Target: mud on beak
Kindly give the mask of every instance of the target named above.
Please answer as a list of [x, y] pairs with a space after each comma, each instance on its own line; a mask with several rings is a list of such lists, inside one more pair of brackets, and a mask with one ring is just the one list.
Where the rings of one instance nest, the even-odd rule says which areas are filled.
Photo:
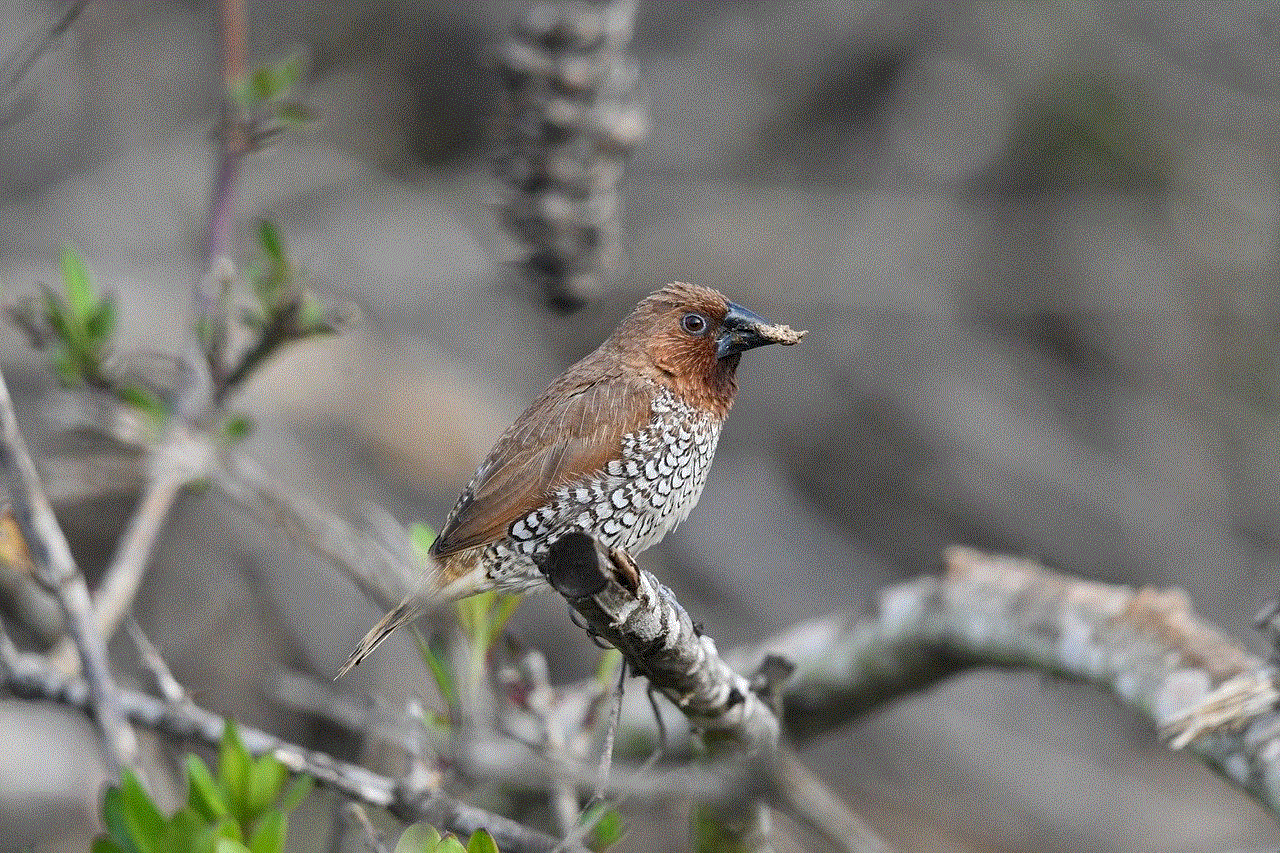
[[721, 359], [764, 345], [777, 344], [788, 346], [796, 344], [808, 332], [795, 330], [788, 326], [773, 324], [756, 314], [730, 301], [717, 338], [716, 358]]

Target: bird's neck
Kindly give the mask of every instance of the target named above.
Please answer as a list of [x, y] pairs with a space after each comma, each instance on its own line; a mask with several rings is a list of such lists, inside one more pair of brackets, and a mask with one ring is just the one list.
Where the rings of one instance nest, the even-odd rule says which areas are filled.
[[709, 412], [721, 420], [727, 416], [737, 389], [736, 372], [741, 356], [736, 354], [722, 359], [715, 359], [702, 370], [664, 376], [665, 382], [680, 398], [696, 408]]

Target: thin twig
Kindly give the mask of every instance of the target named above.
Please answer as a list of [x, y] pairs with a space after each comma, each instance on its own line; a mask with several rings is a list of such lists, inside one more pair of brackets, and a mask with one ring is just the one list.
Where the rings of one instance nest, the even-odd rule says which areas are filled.
[[542, 737], [542, 750], [550, 765], [557, 769], [550, 780], [550, 801], [557, 834], [564, 838], [571, 832], [579, 817], [579, 804], [576, 786], [558, 769], [571, 763], [563, 731], [553, 715], [555, 695], [550, 682], [546, 657], [539, 651], [531, 650], [522, 654], [517, 664], [522, 677], [529, 687], [525, 705], [538, 721]]
[[[88, 0], [73, 0], [60, 16], [42, 32], [34, 33], [0, 64], [0, 105], [3, 105], [4, 97], [13, 91], [45, 52], [66, 32], [88, 4]], [[10, 106], [0, 106], [0, 126], [6, 123], [10, 115]]]
[[171, 703], [181, 703], [188, 699], [187, 693], [174, 676], [158, 650], [132, 616], [126, 622], [127, 631], [133, 641], [143, 663], [151, 673], [157, 688], [165, 700]]
[[775, 801], [779, 810], [796, 818], [822, 835], [832, 850], [847, 853], [887, 853], [891, 850], [877, 834], [789, 750], [783, 749], [778, 751], [769, 767], [769, 776], [772, 789], [770, 799]]
[[389, 853], [389, 849], [381, 832], [372, 824], [365, 809], [359, 803], [348, 802], [344, 810], [348, 818], [359, 825], [363, 831], [366, 844], [372, 853]]
[[[210, 467], [213, 452], [208, 441], [176, 421], [170, 425], [164, 441], [153, 453], [145, 491], [117, 545], [115, 553], [93, 597], [93, 618], [98, 632], [106, 641], [112, 637], [132, 607], [160, 533], [176, 499], [186, 485], [203, 476]], [[54, 650], [54, 663], [66, 672], [74, 671], [68, 649], [64, 646]]]
[[[461, 837], [469, 837], [476, 829], [485, 828], [505, 853], [545, 853], [558, 847], [560, 840], [528, 828], [512, 820], [453, 800], [434, 786], [407, 779], [394, 779], [282, 740], [261, 730], [243, 726], [237, 729], [245, 745], [253, 755], [272, 754], [293, 772], [309, 774], [320, 784], [364, 804], [386, 809], [404, 822], [424, 821]], [[0, 630], [0, 670], [5, 688], [15, 695], [26, 699], [50, 701], [81, 709], [92, 708], [90, 689], [83, 677], [64, 676], [50, 669], [41, 657], [20, 653]], [[135, 691], [121, 690], [116, 694], [125, 714], [136, 724], [179, 739], [196, 740], [213, 747], [220, 743], [227, 720], [190, 702], [170, 703]], [[585, 847], [572, 847], [573, 853], [585, 853]]]
[[619, 668], [617, 681], [612, 696], [612, 707], [606, 723], [605, 735], [602, 741], [597, 777], [597, 786], [592, 798], [594, 802], [602, 802], [610, 775], [617, 732], [620, 726], [621, 714], [627, 675], [627, 664], [625, 659]]
[[424, 569], [416, 555], [399, 553], [308, 500], [285, 492], [249, 458], [236, 454], [225, 460], [223, 466], [214, 472], [214, 482], [227, 497], [318, 555], [331, 560], [341, 568], [375, 601], [389, 609], [418, 584]]
[[38, 579], [59, 600], [68, 629], [79, 653], [88, 688], [89, 704], [102, 735], [113, 771], [136, 766], [138, 758], [137, 740], [124, 715], [108, 665], [105, 644], [95, 628], [89, 591], [46, 495], [26, 444], [19, 430], [15, 412], [5, 381], [0, 374], [0, 462], [7, 480], [15, 517], [32, 557]]

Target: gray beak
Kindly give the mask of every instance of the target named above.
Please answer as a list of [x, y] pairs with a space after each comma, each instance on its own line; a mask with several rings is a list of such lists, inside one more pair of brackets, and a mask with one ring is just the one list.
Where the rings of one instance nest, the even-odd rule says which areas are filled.
[[717, 338], [717, 358], [722, 359], [761, 346], [770, 344], [795, 345], [807, 332], [793, 330], [789, 326], [773, 324], [756, 314], [730, 301]]

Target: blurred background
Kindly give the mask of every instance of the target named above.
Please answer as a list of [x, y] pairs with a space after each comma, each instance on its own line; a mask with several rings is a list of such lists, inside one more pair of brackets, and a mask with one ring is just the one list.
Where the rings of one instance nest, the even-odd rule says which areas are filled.
[[[255, 219], [270, 216], [321, 294], [358, 306], [362, 320], [341, 336], [291, 350], [234, 403], [258, 424], [246, 449], [284, 485], [353, 519], [384, 506], [397, 520], [437, 526], [495, 437], [548, 381], [599, 342], [637, 299], [670, 279], [708, 284], [770, 319], [811, 330], [802, 347], [751, 352], [707, 489], [692, 519], [640, 561], [666, 580], [722, 647], [757, 640], [797, 620], [841, 607], [867, 609], [882, 586], [934, 569], [950, 542], [1036, 555], [1058, 569], [1095, 579], [1185, 587], [1202, 614], [1254, 649], [1250, 620], [1277, 588], [1280, 446], [1280, 231], [1280, 12], [1273, 3], [640, 2], [633, 45], [650, 127], [619, 185], [621, 262], [597, 299], [570, 317], [547, 310], [541, 291], [518, 275], [519, 250], [494, 219], [492, 56], [523, 2], [272, 2], [250, 2], [250, 63], [303, 52], [317, 125], [248, 160], [235, 209], [245, 255]], [[0, 282], [7, 296], [56, 279], [59, 247], [78, 245], [99, 283], [120, 295], [123, 344], [141, 351], [178, 352], [199, 275], [220, 88], [217, 28], [210, 3], [94, 1], [13, 92], [0, 92]], [[1254, 802], [1186, 757], [1170, 754], [1147, 727], [1095, 691], [1029, 674], [976, 672], [915, 696], [804, 749], [808, 761], [895, 846], [924, 851], [1223, 851], [1275, 849], [1280, 829]], [[286, 669], [328, 678], [379, 613], [342, 576], [209, 492], [179, 502], [135, 612], [184, 685], [208, 708], [343, 755], [355, 738], [282, 702], [274, 679]], [[87, 850], [100, 776], [91, 728], [77, 715], [0, 699], [0, 849]], [[99, 572], [134, 501], [141, 469], [64, 436], [76, 405], [14, 330], [0, 331], [0, 361], [84, 569]], [[527, 642], [558, 649], [556, 679], [588, 673], [596, 651], [565, 626], [562, 602], [539, 596], [524, 606], [517, 629]], [[343, 689], [402, 695], [422, 668], [402, 637], [371, 659]], [[0, 57], [49, 26], [61, 4], [0, 0]], [[636, 808], [625, 849], [647, 849], [653, 825], [685, 818]], [[785, 850], [807, 843], [782, 823]]]

